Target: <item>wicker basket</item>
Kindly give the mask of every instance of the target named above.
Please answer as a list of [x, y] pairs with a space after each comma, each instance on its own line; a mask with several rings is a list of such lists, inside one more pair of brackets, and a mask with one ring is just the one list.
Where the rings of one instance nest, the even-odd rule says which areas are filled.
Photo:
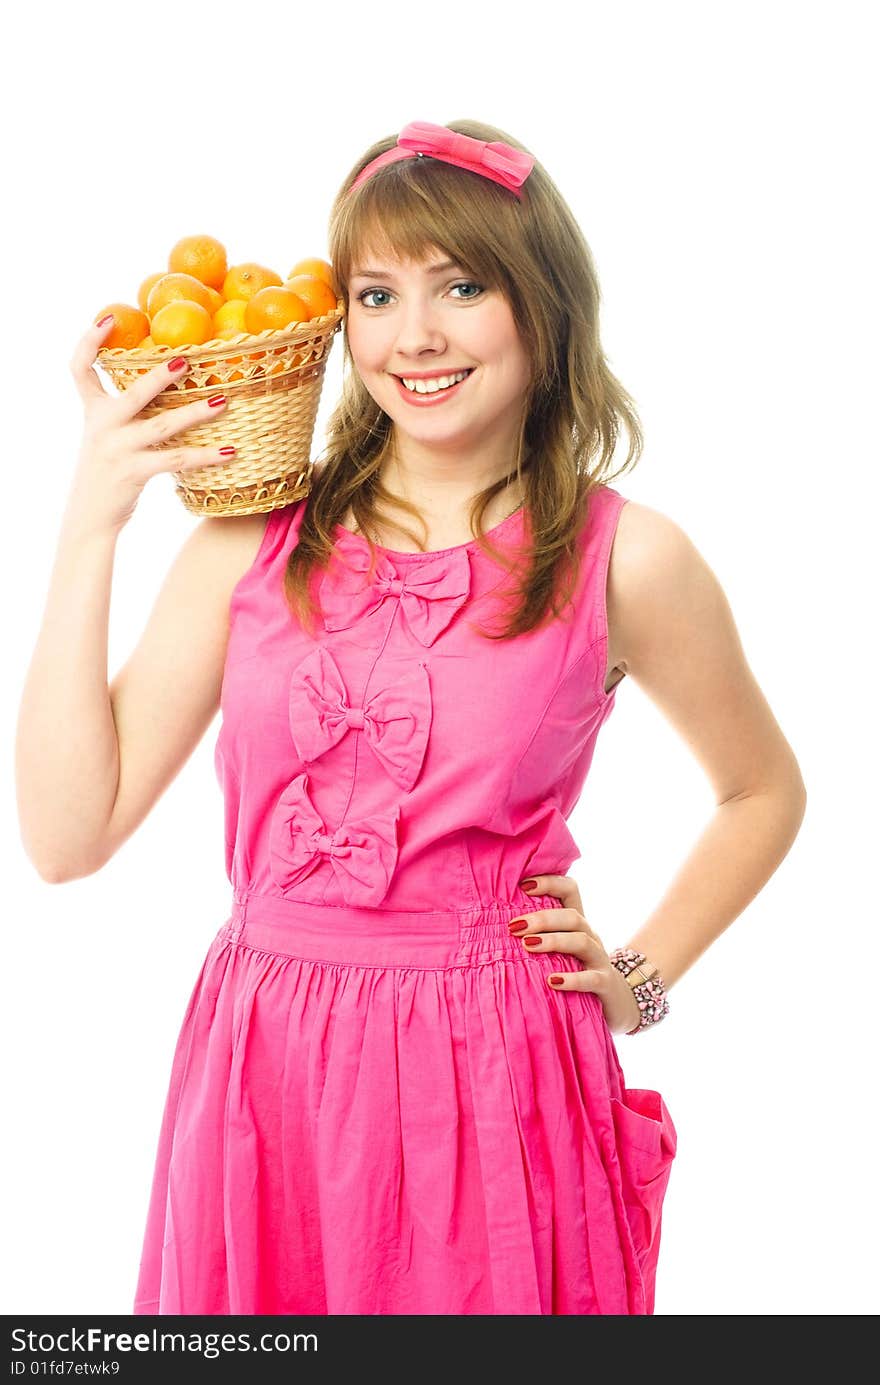
[[229, 464], [217, 463], [175, 474], [176, 492], [188, 510], [201, 516], [257, 514], [285, 506], [307, 494], [311, 479], [310, 453], [326, 363], [335, 333], [341, 328], [345, 305], [340, 297], [335, 311], [282, 330], [268, 330], [184, 348], [100, 349], [96, 360], [119, 390], [124, 390], [159, 363], [183, 354], [191, 365], [183, 379], [172, 380], [137, 417], [143, 418], [222, 392], [229, 401], [218, 417], [198, 424], [157, 445], [161, 447], [233, 445], [238, 451]]

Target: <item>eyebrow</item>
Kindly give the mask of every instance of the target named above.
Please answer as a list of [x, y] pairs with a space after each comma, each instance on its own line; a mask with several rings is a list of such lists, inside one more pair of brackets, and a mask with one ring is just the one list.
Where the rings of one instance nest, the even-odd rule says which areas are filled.
[[[384, 278], [393, 278], [393, 272], [386, 269], [375, 269], [365, 268], [354, 271], [350, 277], [353, 279], [364, 277]], [[431, 266], [426, 272], [430, 275], [436, 274], [452, 268], [463, 268], [458, 262], [451, 260], [444, 260]]]

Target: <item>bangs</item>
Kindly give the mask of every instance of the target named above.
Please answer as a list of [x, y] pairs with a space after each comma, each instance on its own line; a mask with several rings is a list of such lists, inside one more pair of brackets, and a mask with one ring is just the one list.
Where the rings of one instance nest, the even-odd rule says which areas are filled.
[[485, 178], [434, 160], [411, 159], [389, 166], [349, 195], [341, 198], [335, 214], [333, 263], [338, 283], [347, 304], [349, 282], [355, 269], [366, 265], [392, 263], [399, 258], [420, 263], [440, 252], [492, 289], [506, 287], [504, 244], [505, 232], [516, 233], [515, 221], [511, 218], [510, 195]]

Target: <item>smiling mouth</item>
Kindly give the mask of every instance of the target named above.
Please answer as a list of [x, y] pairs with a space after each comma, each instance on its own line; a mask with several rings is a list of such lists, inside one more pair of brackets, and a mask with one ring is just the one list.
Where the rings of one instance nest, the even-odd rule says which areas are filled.
[[[463, 383], [474, 372], [475, 368], [465, 368], [460, 371], [449, 371], [437, 376], [426, 379], [417, 377], [405, 377], [400, 375], [393, 376], [409, 394], [416, 394], [422, 396], [450, 391]], [[441, 379], [449, 379], [457, 375], [463, 377], [450, 385], [438, 386], [436, 382]], [[409, 386], [404, 382], [408, 379], [413, 380], [413, 387]], [[419, 389], [417, 384], [421, 384], [423, 388]]]

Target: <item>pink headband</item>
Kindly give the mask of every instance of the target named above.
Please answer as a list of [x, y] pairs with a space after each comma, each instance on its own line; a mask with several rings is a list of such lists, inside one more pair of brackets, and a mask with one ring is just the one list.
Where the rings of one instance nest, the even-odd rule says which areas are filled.
[[404, 158], [429, 156], [482, 175], [507, 188], [521, 200], [522, 194], [519, 190], [534, 166], [535, 159], [503, 142], [485, 142], [450, 130], [445, 126], [419, 121], [407, 124], [399, 134], [397, 144], [373, 160], [360, 172], [348, 191], [355, 189], [380, 168]]

